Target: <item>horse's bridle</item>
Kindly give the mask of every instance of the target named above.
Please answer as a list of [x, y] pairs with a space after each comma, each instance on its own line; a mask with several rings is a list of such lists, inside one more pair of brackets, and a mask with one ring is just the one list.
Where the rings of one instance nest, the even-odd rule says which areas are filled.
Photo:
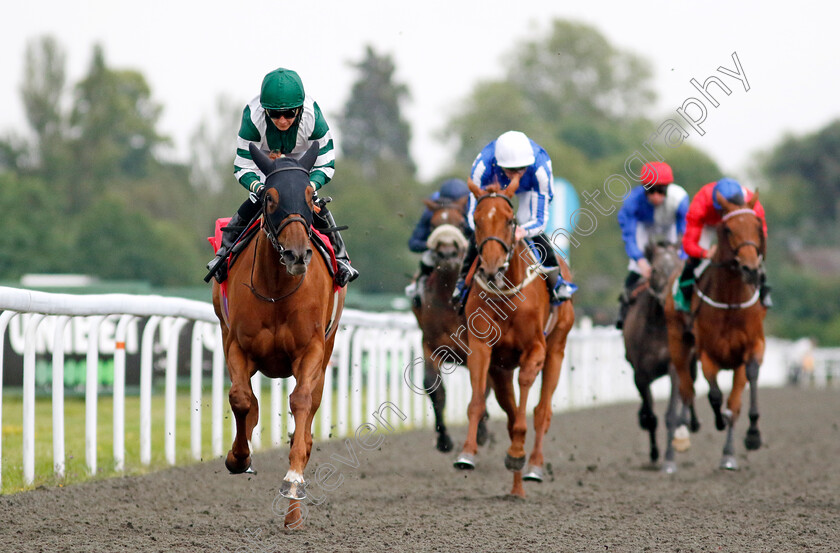
[[[267, 206], [265, 193], [262, 199], [262, 221], [261, 228], [276, 251], [281, 254], [286, 250], [278, 241], [277, 237], [284, 228], [289, 225], [296, 222], [302, 224], [307, 232], [307, 236], [311, 239], [312, 233], [309, 223], [300, 215], [291, 215], [285, 218], [278, 227], [275, 228], [266, 210]], [[297, 285], [289, 292], [279, 297], [268, 297], [258, 292], [254, 286], [253, 281], [253, 273], [255, 264], [254, 260], [251, 266], [250, 285], [246, 285], [256, 297], [263, 301], [274, 303], [290, 297], [298, 291], [304, 280], [303, 275], [298, 281]], [[307, 170], [302, 167], [294, 166], [274, 169], [266, 177], [266, 182], [271, 175], [279, 172], [293, 170], [299, 170], [309, 174]], [[256, 260], [257, 246], [254, 249], [254, 259]]]
[[[301, 215], [292, 215], [284, 219], [279, 226], [275, 228], [266, 210], [267, 207], [264, 194], [262, 205], [262, 212], [263, 218], [262, 225], [262, 229], [272, 245], [277, 252], [282, 254], [286, 249], [278, 242], [277, 238], [282, 230], [290, 224], [297, 222], [303, 225], [309, 238], [313, 235], [309, 224]], [[309, 175], [308, 171], [302, 167], [295, 166], [274, 169], [266, 177], [266, 183], [269, 177], [279, 172], [294, 170], [302, 171]]]
[[[481, 241], [477, 246], [478, 257], [483, 263], [482, 252], [484, 246], [489, 242], [494, 241], [500, 244], [505, 252], [506, 258], [502, 266], [502, 270], [506, 270], [510, 262], [515, 244], [515, 225], [509, 223], [511, 230], [511, 235], [508, 243], [503, 239], [496, 236], [490, 236]], [[504, 199], [513, 210], [513, 204], [510, 198], [506, 195], [493, 192], [477, 199], [476, 206], [486, 199], [499, 197]], [[514, 222], [512, 218], [511, 223]]]
[[[751, 246], [756, 249], [759, 259], [759, 264], [762, 266], [763, 262], [762, 244], [749, 240], [745, 240], [733, 248], [733, 259], [729, 260], [719, 265], [734, 265], [738, 268], [741, 264], [737, 254], [741, 248]], [[721, 222], [724, 226], [724, 228], [728, 228], [725, 224], [726, 222], [734, 217], [742, 215], [753, 215], [757, 219], [760, 225], [760, 219], [753, 209], [749, 208], [741, 208], [728, 213], [722, 217]], [[763, 237], [763, 229], [759, 232], [761, 232]]]

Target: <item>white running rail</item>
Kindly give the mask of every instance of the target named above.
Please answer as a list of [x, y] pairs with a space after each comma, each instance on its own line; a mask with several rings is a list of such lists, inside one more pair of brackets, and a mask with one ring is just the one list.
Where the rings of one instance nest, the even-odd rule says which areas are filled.
[[[227, 406], [224, 364], [218, 321], [209, 303], [170, 297], [115, 294], [89, 295], [58, 294], [0, 287], [0, 429], [2, 425], [2, 393], [5, 341], [10, 322], [19, 330], [14, 341], [23, 343], [23, 484], [30, 485], [34, 480], [35, 376], [36, 356], [51, 356], [53, 382], [64, 383], [64, 359], [69, 335], [86, 334], [85, 425], [85, 456], [87, 469], [92, 475], [97, 469], [98, 362], [103, 358], [113, 359], [113, 457], [116, 470], [125, 469], [125, 370], [127, 337], [140, 354], [140, 463], [151, 463], [151, 409], [153, 365], [156, 347], [164, 357], [165, 459], [172, 465], [176, 459], [176, 383], [181, 335], [189, 331], [190, 455], [194, 460], [202, 459], [202, 366], [207, 355], [210, 361], [211, 452], [214, 457], [223, 455], [223, 419]], [[326, 394], [318, 412], [317, 440], [354, 435], [356, 429], [372, 420], [399, 428], [428, 428], [434, 425], [431, 403], [422, 391], [423, 375], [421, 336], [411, 313], [368, 313], [347, 309], [342, 316], [330, 369], [326, 374], [325, 390], [334, 390], [334, 396]], [[594, 327], [585, 320], [570, 333], [560, 382], [552, 401], [555, 412], [639, 398], [618, 330], [612, 328]], [[285, 445], [295, 426], [288, 412], [288, 396], [294, 386], [294, 379], [265, 379], [258, 372], [251, 381], [261, 407], [260, 423], [252, 435], [253, 450], [262, 448], [264, 427], [269, 426], [268, 447]], [[468, 372], [462, 368], [442, 377], [447, 391], [447, 423], [464, 423], [471, 390]], [[782, 386], [787, 382], [790, 342], [769, 338], [760, 378], [763, 386]], [[65, 475], [64, 407], [64, 386], [52, 386], [53, 467], [57, 477]], [[664, 399], [670, 392], [667, 379], [661, 379], [652, 386], [655, 397]], [[539, 396], [539, 378], [529, 396], [529, 410], [535, 406]], [[492, 417], [504, 416], [493, 398], [487, 404]], [[698, 377], [697, 394], [707, 394], [708, 388], [702, 377]], [[262, 402], [261, 393], [268, 385], [271, 399]], [[732, 380], [724, 375], [720, 385], [725, 390]]]

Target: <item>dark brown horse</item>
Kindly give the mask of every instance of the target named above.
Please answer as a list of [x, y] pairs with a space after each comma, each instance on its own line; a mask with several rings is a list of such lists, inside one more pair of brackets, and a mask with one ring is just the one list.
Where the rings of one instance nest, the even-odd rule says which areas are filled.
[[[478, 251], [472, 286], [465, 306], [468, 359], [472, 391], [468, 412], [469, 423], [466, 441], [455, 463], [456, 468], [474, 469], [477, 450], [476, 433], [479, 421], [485, 411], [488, 376], [498, 402], [508, 417], [508, 430], [511, 441], [504, 465], [515, 474], [511, 494], [524, 497], [523, 470], [525, 462], [526, 409], [529, 391], [541, 371], [542, 383], [539, 402], [534, 411], [535, 440], [524, 479], [541, 481], [543, 473], [543, 439], [551, 421], [551, 398], [558, 383], [568, 333], [574, 323], [574, 312], [571, 300], [554, 308], [550, 307], [547, 287], [539, 270], [540, 266], [524, 241], [515, 241], [515, 219], [512, 198], [519, 185], [518, 175], [503, 191], [497, 183], [483, 190], [470, 181], [469, 186], [477, 201], [474, 213], [476, 242]], [[513, 378], [518, 365], [519, 402], [517, 406]], [[562, 276], [570, 281], [571, 276], [564, 262], [560, 260]]]
[[[746, 205], [739, 205], [726, 201], [718, 192], [716, 199], [723, 208], [722, 220], [717, 227], [718, 243], [710, 264], [698, 281], [691, 301], [692, 319], [688, 327], [684, 315], [675, 310], [673, 298], [669, 295], [666, 307], [670, 351], [680, 379], [680, 392], [684, 403], [692, 404], [695, 391], [688, 366], [693, 354], [700, 360], [704, 375], [710, 386], [709, 400], [713, 410], [717, 429], [728, 431], [719, 468], [733, 470], [737, 469], [733, 443], [733, 429], [741, 410], [742, 393], [746, 383], [750, 383], [750, 424], [745, 441], [746, 449], [757, 450], [761, 444], [758, 422], [757, 379], [765, 348], [763, 325], [766, 309], [759, 300], [759, 286], [766, 248], [762, 222], [753, 210], [758, 197], [757, 191]], [[723, 368], [734, 370], [733, 382], [727, 405], [723, 408], [723, 395], [717, 383], [718, 371]]]
[[[638, 415], [638, 421], [641, 428], [648, 431], [650, 439], [650, 462], [657, 463], [659, 456], [656, 435], [658, 421], [653, 409], [654, 403], [650, 388], [652, 383], [660, 377], [669, 375], [671, 380], [671, 394], [666, 413], [667, 434], [665, 460], [662, 467], [663, 472], [670, 473], [675, 472], [674, 451], [674, 435], [690, 414], [690, 429], [697, 432], [699, 426], [693, 406], [683, 408], [679, 414], [679, 381], [675, 368], [671, 362], [664, 308], [669, 279], [677, 273], [681, 266], [678, 247], [672, 244], [659, 242], [648, 244], [645, 250], [645, 256], [650, 262], [652, 270], [649, 279], [643, 280], [633, 291], [623, 327], [623, 334], [626, 359], [634, 369], [634, 381], [641, 397], [642, 402]], [[692, 381], [696, 374], [696, 363], [691, 362]]]
[[296, 385], [288, 400], [296, 424], [289, 455], [290, 465], [280, 489], [280, 494], [291, 499], [284, 524], [292, 528], [300, 527], [300, 509], [296, 502], [306, 497], [304, 471], [310, 457], [313, 441], [311, 431], [312, 423], [321, 401], [325, 372], [333, 347], [337, 325], [343, 308], [345, 289], [336, 290], [325, 260], [314, 249], [312, 242], [313, 191], [309, 184], [309, 172], [317, 156], [317, 145], [310, 148], [299, 161], [287, 157], [271, 160], [252, 143], [250, 149], [254, 161], [266, 177], [266, 188], [262, 201], [262, 231], [244, 248], [223, 286], [213, 282], [213, 303], [221, 325], [224, 351], [231, 383], [229, 401], [236, 420], [236, 437], [224, 463], [232, 474], [251, 470], [249, 441], [259, 417], [259, 407], [251, 386], [251, 377], [258, 371], [270, 378], [295, 378]]
[[[462, 230], [466, 224], [464, 212], [468, 197], [452, 201], [425, 200], [426, 207], [432, 211], [430, 223], [432, 231], [426, 242], [435, 267], [432, 272], [422, 283], [421, 303], [412, 309], [423, 335], [424, 369], [423, 387], [432, 402], [435, 418], [435, 427], [438, 434], [436, 448], [442, 452], [452, 451], [453, 443], [447, 431], [444, 418], [446, 395], [441, 374], [453, 371], [456, 367], [466, 364], [467, 354], [456, 333], [459, 327], [465, 327], [466, 319], [452, 304], [451, 297], [468, 242]], [[478, 443], [483, 444], [487, 438], [485, 415], [479, 427]]]

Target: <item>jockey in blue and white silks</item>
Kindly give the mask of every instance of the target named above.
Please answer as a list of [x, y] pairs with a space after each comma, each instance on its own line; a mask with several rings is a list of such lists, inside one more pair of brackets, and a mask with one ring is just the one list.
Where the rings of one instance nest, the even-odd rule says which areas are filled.
[[[625, 288], [619, 299], [621, 303], [619, 317], [616, 326], [622, 328], [628, 305], [629, 294], [641, 278], [650, 278], [651, 266], [645, 255], [645, 250], [648, 243], [662, 242], [679, 246], [686, 227], [686, 216], [689, 206], [689, 195], [681, 186], [673, 183], [673, 173], [670, 166], [663, 162], [654, 162], [643, 165], [641, 176], [642, 185], [631, 190], [617, 216], [626, 253], [629, 258], [628, 268], [629, 272], [625, 281]], [[681, 251], [681, 257], [685, 259], [685, 254]]]
[[[553, 200], [553, 175], [551, 159], [542, 147], [532, 140], [528, 139], [534, 162], [524, 170], [516, 193], [519, 203], [516, 215], [517, 223], [525, 232], [525, 237], [530, 238], [544, 231], [548, 215], [548, 204]], [[483, 189], [497, 181], [503, 188], [510, 184], [510, 179], [499, 165], [496, 156], [496, 139], [484, 147], [474, 161], [470, 175], [473, 182]], [[473, 217], [476, 203], [475, 197], [471, 195], [468, 210], [468, 223], [473, 230], [475, 226]]]
[[[565, 281], [559, 273], [559, 265], [551, 242], [544, 232], [547, 221], [549, 204], [553, 198], [553, 172], [551, 159], [545, 150], [538, 144], [519, 131], [508, 131], [484, 147], [474, 161], [470, 175], [471, 180], [482, 189], [496, 182], [503, 187], [509, 185], [513, 176], [520, 175], [519, 186], [515, 194], [519, 203], [516, 214], [517, 227], [515, 233], [516, 240], [524, 238], [534, 246], [543, 265], [547, 269], [546, 278], [551, 303], [556, 305], [570, 298], [577, 288], [574, 284]], [[465, 277], [477, 255], [475, 243], [471, 241], [452, 300], [463, 304], [466, 297]], [[471, 229], [475, 229], [474, 214], [476, 198], [470, 195], [467, 219]]]

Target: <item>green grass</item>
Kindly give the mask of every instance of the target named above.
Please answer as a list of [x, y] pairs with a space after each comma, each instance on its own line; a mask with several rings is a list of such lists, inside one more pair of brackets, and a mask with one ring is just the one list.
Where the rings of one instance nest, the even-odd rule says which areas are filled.
[[[162, 393], [152, 397], [151, 464], [145, 465], [140, 464], [140, 402], [138, 396], [127, 396], [125, 404], [125, 471], [120, 473], [114, 469], [113, 448], [113, 399], [109, 396], [99, 397], [97, 417], [97, 473], [89, 476], [85, 460], [85, 404], [83, 396], [65, 398], [65, 478], [59, 479], [53, 475], [52, 426], [52, 400], [47, 397], [35, 399], [35, 479], [31, 486], [24, 486], [22, 468], [22, 396], [8, 396], [3, 398], [2, 441], [2, 494], [8, 494], [43, 486], [60, 486], [98, 478], [105, 478], [122, 474], [141, 474], [169, 466], [165, 459], [164, 429], [165, 401]], [[194, 462], [190, 450], [189, 392], [179, 392], [176, 402], [176, 464], [180, 465]], [[204, 460], [211, 459], [211, 410], [209, 396], [205, 394], [202, 404], [202, 455]], [[231, 440], [230, 410], [226, 403], [223, 422], [223, 447], [226, 452]]]
[[[97, 471], [95, 475], [88, 474], [85, 458], [85, 403], [83, 397], [65, 397], [65, 478], [54, 477], [52, 441], [52, 402], [50, 397], [36, 397], [35, 414], [35, 477], [31, 486], [24, 486], [22, 468], [22, 399], [20, 395], [7, 394], [3, 396], [2, 441], [2, 495], [28, 490], [41, 486], [59, 486], [123, 475], [138, 475], [169, 467], [165, 457], [165, 400], [162, 390], [156, 390], [152, 397], [151, 464], [143, 465], [140, 461], [140, 402], [138, 396], [127, 396], [125, 403], [125, 470], [121, 472], [115, 470], [113, 456], [113, 400], [111, 396], [99, 396], [97, 418]], [[190, 447], [190, 402], [188, 390], [179, 390], [176, 402], [176, 466], [194, 463]], [[205, 391], [202, 397], [202, 456], [205, 461], [212, 459], [212, 416], [209, 393]], [[261, 398], [262, 451], [271, 447], [271, 434], [269, 412], [271, 391], [268, 385], [264, 383]], [[223, 431], [222, 446], [224, 456], [230, 447], [233, 437], [230, 410], [225, 389], [222, 427]], [[367, 405], [367, 394], [362, 391], [362, 422], [374, 422]], [[332, 425], [338, 425], [338, 392], [332, 394], [333, 410]], [[320, 417], [316, 415], [312, 433], [318, 440]], [[289, 444], [286, 437], [282, 443]]]

